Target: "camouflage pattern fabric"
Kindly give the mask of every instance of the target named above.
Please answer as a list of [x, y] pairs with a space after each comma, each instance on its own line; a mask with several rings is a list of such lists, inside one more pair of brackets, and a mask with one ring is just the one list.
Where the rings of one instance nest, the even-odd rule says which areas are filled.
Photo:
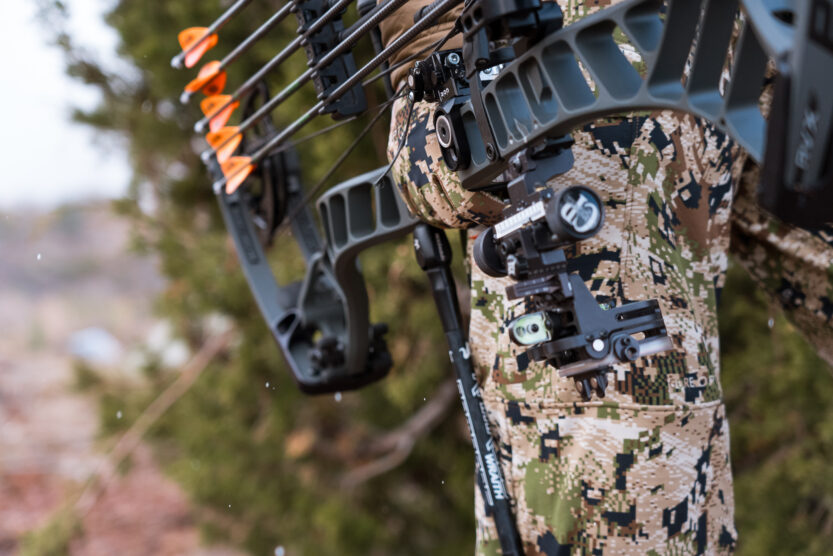
[[[597, 236], [579, 244], [569, 252], [571, 271], [579, 273], [600, 303], [616, 304], [658, 298], [675, 349], [612, 369], [605, 400], [582, 401], [571, 379], [560, 378], [554, 368], [530, 362], [509, 339], [507, 324], [526, 311], [522, 301], [508, 301], [504, 294], [510, 280], [487, 277], [472, 263], [470, 344], [526, 554], [731, 554], [736, 543], [728, 426], [722, 398], [716, 311], [731, 249], [760, 285], [775, 296], [828, 360], [833, 360], [833, 227], [814, 234], [773, 222], [755, 206], [753, 193], [758, 176], [740, 148], [713, 126], [686, 114], [664, 111], [609, 119], [575, 131], [575, 167], [550, 182], [555, 188], [578, 183], [591, 186], [603, 197], [607, 224]], [[442, 161], [433, 131], [431, 105], [416, 103], [408, 130], [404, 130], [409, 104], [404, 99], [396, 104], [388, 148], [392, 157], [405, 134], [408, 140], [394, 165], [394, 174], [411, 211], [433, 224], [468, 229], [470, 240], [498, 218], [502, 202], [488, 194], [466, 192]], [[500, 554], [496, 532], [476, 488], [477, 554]], [[560, 1], [568, 23], [612, 2]]]
[[404, 97], [393, 104], [393, 118], [388, 145], [389, 160], [395, 156], [404, 135], [404, 128], [409, 120], [411, 124], [408, 129], [407, 140], [392, 169], [402, 196], [411, 212], [430, 224], [441, 227], [464, 228], [479, 224], [492, 224], [499, 221], [504, 205], [500, 200], [490, 194], [469, 192], [462, 187], [454, 172], [449, 169], [443, 161], [433, 122], [434, 105], [427, 102], [412, 103]]

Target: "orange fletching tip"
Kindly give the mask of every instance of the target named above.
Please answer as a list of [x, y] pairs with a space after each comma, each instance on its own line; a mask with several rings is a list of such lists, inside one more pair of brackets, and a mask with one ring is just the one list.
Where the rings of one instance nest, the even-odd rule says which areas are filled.
[[192, 27], [181, 31], [178, 35], [178, 41], [183, 51], [185, 51], [208, 33], [209, 29], [206, 27]]
[[239, 105], [239, 101], [232, 101], [232, 96], [228, 95], [214, 95], [203, 99], [200, 105], [203, 113], [210, 121], [210, 131], [214, 132], [218, 131], [225, 126], [234, 111]]
[[216, 95], [222, 92], [226, 81], [226, 73], [220, 70], [220, 61], [212, 61], [203, 66], [196, 78], [186, 85], [185, 90], [190, 93], [195, 93], [201, 89], [208, 96]]
[[221, 110], [209, 120], [209, 129], [213, 132], [218, 131], [227, 124], [234, 110], [239, 106], [239, 102], [235, 101]]
[[227, 75], [225, 71], [220, 71], [202, 87], [202, 92], [207, 96], [216, 95], [222, 93], [225, 87], [227, 79]]
[[207, 117], [212, 116], [219, 108], [223, 106], [231, 100], [231, 95], [214, 95], [203, 99], [200, 103], [200, 107], [203, 113]]
[[224, 162], [230, 158], [234, 153], [238, 147], [242, 139], [242, 135], [235, 135], [230, 141], [226, 143], [216, 150], [216, 157], [220, 163]]
[[216, 34], [212, 34], [209, 38], [202, 42], [192, 50], [187, 53], [185, 57], [184, 64], [187, 68], [191, 68], [195, 66], [206, 52], [216, 45], [218, 39]]
[[215, 132], [211, 132], [206, 135], [206, 139], [209, 145], [215, 150], [221, 146], [233, 136], [239, 132], [239, 128], [235, 126], [227, 126]]
[[225, 190], [227, 194], [231, 194], [239, 188], [254, 169], [254, 165], [251, 162], [251, 157], [239, 156], [229, 158], [229, 159], [221, 164], [221, 168], [226, 180]]

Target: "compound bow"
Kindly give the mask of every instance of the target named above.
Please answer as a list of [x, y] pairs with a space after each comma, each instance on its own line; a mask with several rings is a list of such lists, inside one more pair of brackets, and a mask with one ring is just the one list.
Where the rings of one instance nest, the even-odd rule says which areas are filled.
[[[626, 0], [563, 28], [559, 6], [537, 0], [466, 0], [455, 28], [463, 37], [463, 49], [423, 52], [410, 71], [407, 92], [413, 100], [436, 102], [435, 124], [444, 159], [467, 189], [508, 192], [504, 220], [479, 236], [475, 249], [476, 263], [490, 275], [514, 277], [508, 296], [526, 299], [535, 310], [511, 323], [511, 336], [533, 359], [551, 362], [563, 376], [572, 376], [587, 400], [593, 391], [603, 397], [608, 366], [670, 348], [657, 302], [650, 299], [603, 311], [578, 276], [567, 274], [564, 247], [596, 234], [603, 224], [603, 204], [591, 188], [581, 185], [557, 191], [541, 185], [572, 166], [569, 130], [607, 115], [646, 109], [678, 109], [708, 120], [738, 142], [763, 168], [758, 200], [763, 207], [787, 222], [818, 229], [833, 219], [833, 0]], [[345, 28], [342, 19], [349, 0], [292, 0], [219, 64], [208, 63], [182, 99], [201, 89], [209, 93], [198, 128], [211, 127], [206, 160], [224, 217], [254, 297], [300, 388], [309, 394], [357, 388], [385, 376], [392, 364], [383, 339], [385, 325], [369, 323], [367, 292], [355, 259], [361, 251], [414, 230], [418, 261], [429, 275], [449, 343], [477, 456], [479, 486], [497, 523], [504, 554], [522, 553], [470, 361], [451, 279], [445, 237], [410, 217], [387, 168], [376, 169], [332, 188], [316, 201], [320, 229], [308, 204], [318, 187], [305, 195], [298, 160], [288, 139], [316, 116], [327, 113], [338, 119], [353, 118], [367, 111], [362, 79], [381, 66], [383, 78], [393, 69], [386, 66], [390, 57], [462, 1], [438, 0], [418, 12], [412, 27], [383, 47], [377, 25], [403, 5], [405, 0], [359, 1], [359, 20]], [[219, 95], [225, 83], [223, 68], [290, 11], [299, 19], [298, 37], [232, 95]], [[303, 281], [279, 287], [263, 251], [288, 226], [307, 262]], [[309, 79], [315, 84], [318, 103], [281, 131], [271, 123], [270, 113]], [[310, 69], [270, 99], [262, 79], [303, 45]], [[182, 33], [182, 54], [189, 68], [216, 40], [216, 24]], [[619, 49], [613, 34], [618, 27], [642, 57], [644, 72], [638, 72]], [[351, 48], [365, 35], [372, 37], [376, 55], [358, 68]], [[760, 98], [768, 70], [776, 70], [770, 117], [762, 117]], [[224, 126], [241, 99], [247, 99], [241, 126]], [[728, 82], [721, 86], [727, 52], [733, 53]], [[741, 21], [740, 35], [733, 38], [733, 29]], [[597, 86], [589, 87], [583, 68]]]

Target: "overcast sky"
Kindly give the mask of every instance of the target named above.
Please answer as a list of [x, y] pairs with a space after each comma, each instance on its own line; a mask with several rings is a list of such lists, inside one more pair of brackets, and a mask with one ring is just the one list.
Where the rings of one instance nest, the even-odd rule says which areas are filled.
[[[4, 0], [0, 28], [0, 76], [0, 105], [2, 109], [4, 131], [0, 136], [0, 160], [4, 169], [0, 180], [0, 211], [25, 205], [47, 207], [69, 200], [120, 196], [125, 192], [130, 175], [127, 159], [123, 149], [110, 136], [94, 134], [89, 128], [70, 122], [71, 106], [92, 107], [98, 94], [74, 82], [64, 74], [62, 56], [59, 50], [47, 44], [48, 37], [35, 18], [34, 2], [27, 0]], [[117, 36], [101, 19], [109, 3], [105, 0], [68, 0], [72, 34], [80, 44], [92, 49], [105, 60], [112, 59]]]

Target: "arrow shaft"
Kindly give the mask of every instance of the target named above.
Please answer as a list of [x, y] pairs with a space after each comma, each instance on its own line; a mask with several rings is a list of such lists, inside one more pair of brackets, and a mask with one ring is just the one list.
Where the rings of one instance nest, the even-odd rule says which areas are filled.
[[271, 17], [221, 60], [220, 70], [222, 70], [235, 61], [261, 38], [290, 14], [295, 5], [295, 1], [290, 1]]
[[[366, 76], [411, 41], [415, 37], [433, 24], [435, 20], [461, 2], [463, 0], [442, 0], [429, 11], [413, 26], [399, 36], [388, 46], [343, 83], [324, 99], [320, 101], [306, 113], [291, 124], [283, 131], [268, 142], [252, 156], [252, 163], [256, 163], [266, 156], [274, 148], [293, 135], [316, 116], [320, 114], [327, 105], [337, 100], [346, 93]], [[363, 34], [379, 22], [368, 20], [366, 30], [363, 25], [353, 34]], [[390, 0], [390, 4], [401, 2], [401, 0]]]
[[210, 24], [204, 35], [198, 40], [184, 51], [175, 56], [171, 63], [175, 67], [179, 67], [186, 56], [210, 36], [216, 32], [221, 28], [235, 15], [253, 0], [238, 0], [234, 4], [227, 9], [220, 17]]
[[235, 101], [247, 93], [260, 81], [274, 69], [281, 64], [303, 45], [305, 39], [317, 32], [325, 25], [333, 20], [352, 0], [339, 0], [306, 30], [297, 37], [251, 77], [232, 94], [230, 100], [211, 114], [207, 115], [195, 124], [195, 130], [200, 133], [208, 124], [210, 120]]
[[[250, 160], [250, 164], [256, 164], [276, 148], [320, 114], [328, 104], [337, 100], [393, 54], [397, 52], [435, 22], [438, 18], [463, 1], [461, 0], [442, 0], [434, 5], [422, 18], [404, 33], [399, 36], [387, 47], [331, 93], [328, 97], [320, 101], [299, 118], [265, 144], [262, 148], [253, 154]], [[214, 186], [217, 191], [224, 186], [226, 181], [240, 171], [215, 182]], [[368, 20], [368, 26], [365, 30], [363, 24], [355, 31], [364, 33], [375, 25], [378, 21], [372, 23]], [[391, 4], [401, 0], [390, 0]]]
[[[273, 111], [288, 98], [310, 80], [316, 72], [332, 63], [339, 56], [351, 48], [383, 19], [402, 6], [408, 0], [389, 0], [383, 4], [378, 5], [347, 29], [341, 42], [331, 51], [327, 54], [313, 67], [308, 69], [302, 74], [261, 107], [239, 126], [239, 133], [243, 133]], [[249, 80], [253, 86], [272, 68], [270, 67], [262, 76], [259, 72]], [[384, 51], [373, 60], [382, 56], [386, 59], [388, 55]], [[204, 127], [205, 123], [201, 120], [196, 126]], [[228, 138], [218, 149], [227, 143], [233, 138]], [[209, 121], [214, 115], [208, 116], [203, 120]], [[336, 99], [328, 100], [332, 102], [344, 94], [342, 91]], [[353, 81], [351, 86], [358, 82]], [[219, 113], [222, 108], [214, 113]], [[314, 26], [309, 29], [312, 32]]]

